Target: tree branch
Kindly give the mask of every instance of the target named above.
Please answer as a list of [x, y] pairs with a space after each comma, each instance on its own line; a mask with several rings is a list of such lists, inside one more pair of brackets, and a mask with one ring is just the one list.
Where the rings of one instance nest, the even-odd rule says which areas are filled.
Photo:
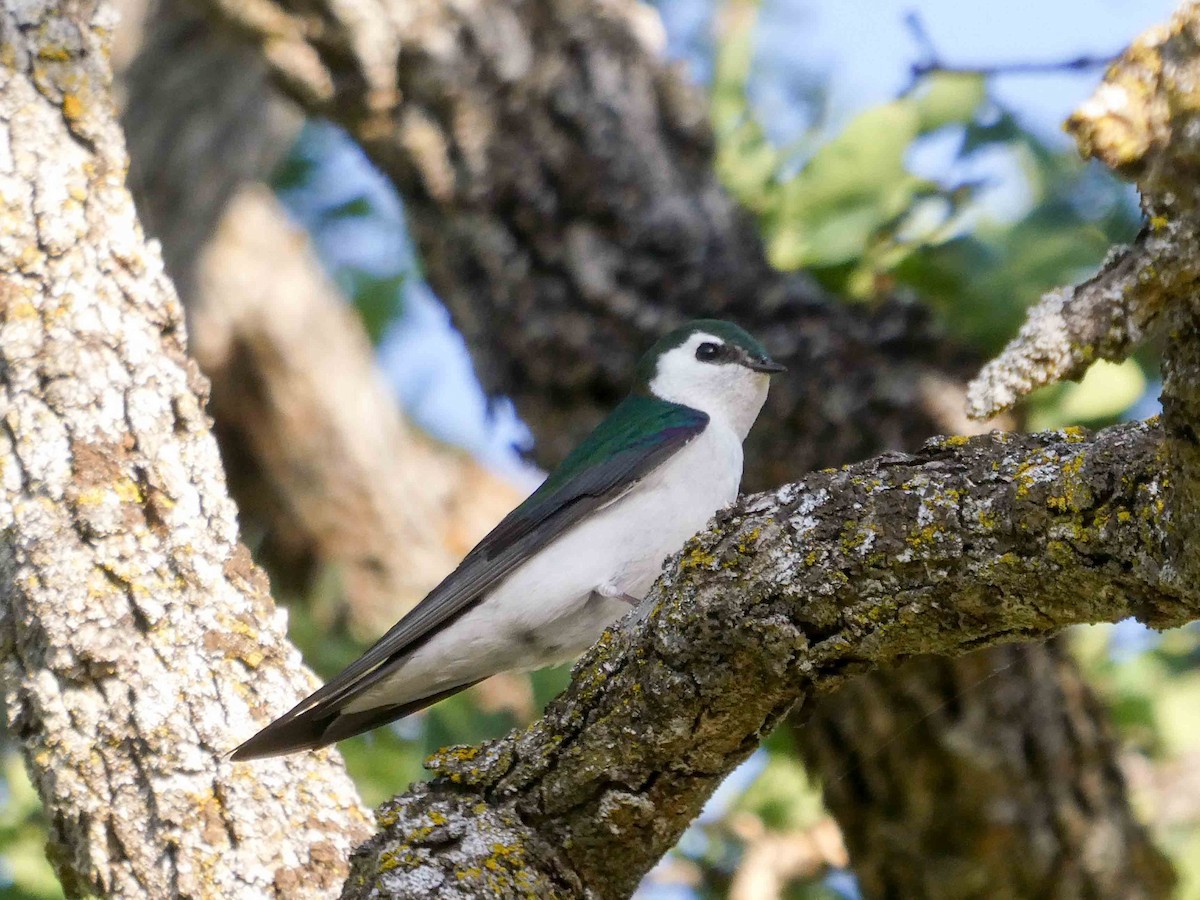
[[1081, 72], [1109, 66], [1116, 58], [1117, 54], [1099, 55], [1082, 55], [1068, 59], [1045, 61], [1015, 61], [989, 64], [959, 65], [946, 63], [929, 33], [921, 16], [914, 10], [908, 12], [904, 18], [905, 25], [922, 53], [922, 59], [910, 65], [911, 82], [914, 86], [922, 77], [938, 73], [986, 76], [1007, 75], [1039, 75], [1066, 72]]
[[[457, 885], [467, 896], [497, 895], [525, 878], [578, 895], [623, 897], [677, 838], [724, 775], [744, 759], [783, 714], [867, 670], [923, 653], [960, 654], [980, 646], [1047, 637], [1072, 624], [1136, 617], [1155, 627], [1170, 627], [1200, 618], [1200, 589], [1170, 576], [1163, 434], [1155, 424], [1116, 427], [1090, 437], [1080, 432], [933, 441], [914, 457], [890, 455], [743, 500], [687, 547], [638, 612], [610, 631], [578, 665], [571, 687], [530, 730], [480, 748], [447, 750], [430, 762], [438, 779], [384, 806], [379, 813], [382, 832], [357, 854], [344, 897], [415, 896], [417, 886]], [[500, 822], [508, 836], [501, 853], [490, 830]]]
[[335, 753], [281, 759], [249, 773], [224, 761], [222, 755], [262, 717], [307, 693], [315, 683], [288, 642], [263, 577], [241, 545], [203, 406], [206, 384], [185, 354], [181, 309], [156, 251], [145, 244], [122, 179], [128, 160], [112, 109], [107, 54], [113, 9], [100, 5], [9, 5], [0, 12], [0, 191], [4, 224], [0, 247], [0, 641], [8, 715], [51, 822], [49, 853], [68, 896], [323, 896], [342, 880], [347, 852], [367, 831], [367, 817]]
[[[1162, 298], [1169, 295], [1178, 285], [1156, 283], [1155, 272], [1180, 273], [1179, 258], [1172, 259], [1166, 268], [1159, 267], [1168, 260], [1161, 254], [1162, 247], [1145, 231], [1133, 246], [1113, 249], [1098, 273], [1077, 285], [1050, 291], [1032, 308], [1018, 334], [997, 358], [988, 363], [968, 388], [968, 412], [974, 418], [985, 419], [1009, 408], [1036, 388], [1063, 380], [1080, 378], [1097, 358], [1120, 362], [1129, 355], [1155, 321]], [[1150, 284], [1154, 284], [1154, 298], [1148, 297]]]
[[1173, 80], [1195, 70], [1196, 7], [1185, 2], [1169, 26], [1153, 29], [1135, 41], [1110, 69], [1100, 88], [1067, 122], [1083, 156], [1098, 158], [1117, 173], [1137, 179], [1149, 221], [1132, 246], [1113, 249], [1100, 271], [1074, 287], [1052, 290], [1033, 308], [1020, 332], [998, 358], [987, 365], [969, 388], [969, 411], [975, 418], [985, 418], [1007, 408], [1038, 386], [1081, 376], [1095, 359], [1123, 360], [1158, 322], [1170, 299], [1190, 293], [1200, 278], [1200, 237], [1192, 211], [1195, 186], [1190, 169], [1194, 144], [1185, 131], [1190, 119], [1176, 104], [1191, 99], [1188, 83]]

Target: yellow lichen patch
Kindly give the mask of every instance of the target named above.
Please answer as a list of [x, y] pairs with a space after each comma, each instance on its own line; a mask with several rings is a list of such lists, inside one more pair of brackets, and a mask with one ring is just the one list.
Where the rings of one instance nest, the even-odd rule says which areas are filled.
[[1086, 440], [1087, 436], [1086, 430], [1079, 426], [1069, 426], [1062, 428], [1060, 432], [1068, 443], [1080, 443]]
[[23, 273], [30, 273], [35, 272], [45, 259], [45, 254], [37, 247], [33, 245], [27, 245], [22, 250], [14, 262], [16, 269]]
[[969, 443], [970, 438], [966, 436], [956, 435], [942, 438], [936, 445], [939, 449], [955, 449], [963, 447]]
[[421, 859], [420, 855], [410, 847], [402, 845], [392, 850], [386, 851], [380, 854], [378, 868], [380, 872], [387, 872], [403, 866], [414, 867], [420, 863]]
[[480, 752], [478, 747], [466, 745], [458, 745], [450, 747], [443, 748], [428, 757], [425, 762], [426, 769], [439, 767], [446, 761], [468, 762], [476, 758]]
[[523, 849], [518, 845], [496, 842], [491, 845], [491, 852], [484, 865], [491, 870], [499, 869], [503, 862], [513, 866], [519, 867], [523, 865], [524, 855]]
[[83, 115], [83, 105], [77, 94], [71, 93], [64, 93], [61, 106], [63, 115], [67, 120], [73, 122], [79, 120]]
[[868, 548], [872, 545], [879, 528], [873, 524], [867, 524], [860, 527], [855, 523], [848, 523], [840, 536], [840, 544], [843, 550], [849, 553], [864, 548]]
[[998, 520], [996, 516], [988, 506], [980, 506], [977, 512], [976, 517], [978, 522], [981, 527], [990, 531], [996, 528]]
[[941, 526], [932, 523], [918, 529], [907, 537], [906, 542], [912, 548], [917, 549], [935, 543], [940, 539], [942, 532]]
[[1045, 553], [1048, 558], [1055, 561], [1061, 561], [1066, 560], [1074, 556], [1073, 548], [1066, 542], [1059, 540], [1048, 540], [1045, 546]]
[[37, 307], [27, 299], [20, 297], [5, 305], [2, 312], [5, 320], [11, 321], [37, 319], [38, 315]]
[[737, 543], [736, 548], [739, 554], [746, 555], [750, 553], [754, 544], [760, 536], [761, 532], [761, 527], [755, 527], [749, 532]]
[[47, 61], [58, 62], [68, 62], [71, 58], [70, 52], [65, 47], [56, 45], [46, 45], [38, 48], [37, 55], [39, 59]]
[[108, 501], [110, 497], [115, 496], [119, 501], [126, 502], [140, 503], [144, 501], [144, 495], [139, 485], [130, 479], [123, 477], [110, 485], [98, 485], [79, 492], [75, 502], [78, 507], [98, 506]]
[[699, 544], [695, 544], [685, 554], [680, 564], [681, 571], [700, 568], [711, 568], [716, 564], [717, 560], [716, 556], [712, 553], [703, 549]]
[[432, 834], [435, 829], [433, 826], [415, 826], [407, 830], [407, 836], [409, 840], [415, 843], [422, 842]]
[[1047, 507], [1060, 512], [1085, 509], [1092, 503], [1091, 493], [1080, 477], [1080, 473], [1085, 463], [1085, 455], [1078, 454], [1063, 461], [1060, 465], [1062, 494], [1048, 496], [1046, 502]]

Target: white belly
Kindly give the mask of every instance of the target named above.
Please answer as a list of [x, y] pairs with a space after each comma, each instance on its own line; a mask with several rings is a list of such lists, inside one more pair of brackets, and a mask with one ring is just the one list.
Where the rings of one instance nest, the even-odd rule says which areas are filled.
[[473, 609], [422, 644], [391, 675], [345, 708], [349, 712], [408, 702], [502, 671], [534, 669], [573, 658], [593, 643], [605, 627], [631, 609], [629, 602], [610, 598], [624, 594], [641, 600], [658, 576], [664, 561], [704, 526], [712, 514], [736, 498], [742, 470], [742, 448], [738, 434], [712, 422], [705, 431], [625, 495], [564, 534], [518, 568]]

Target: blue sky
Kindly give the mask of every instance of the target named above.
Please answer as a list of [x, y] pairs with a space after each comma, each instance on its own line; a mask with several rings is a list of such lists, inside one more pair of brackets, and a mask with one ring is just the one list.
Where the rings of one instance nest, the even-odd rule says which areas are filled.
[[[951, 64], [985, 64], [1015, 61], [1051, 61], [1118, 51], [1145, 28], [1167, 19], [1176, 4], [1170, 0], [1018, 0], [979, 2], [943, 0], [763, 0], [757, 37], [756, 94], [765, 120], [785, 129], [789, 118], [788, 81], [812, 73], [825, 77], [831, 86], [834, 124], [866, 106], [895, 97], [909, 81], [909, 67], [922, 54], [903, 21], [909, 12], [917, 13], [944, 62]], [[996, 81], [998, 96], [1026, 115], [1027, 122], [1048, 133], [1056, 132], [1061, 121], [1093, 88], [1099, 73], [1003, 77]], [[709, 45], [710, 18], [715, 5], [705, 0], [660, 0], [657, 5], [670, 35], [671, 53], [691, 59], [697, 77], [706, 78], [705, 47]]]

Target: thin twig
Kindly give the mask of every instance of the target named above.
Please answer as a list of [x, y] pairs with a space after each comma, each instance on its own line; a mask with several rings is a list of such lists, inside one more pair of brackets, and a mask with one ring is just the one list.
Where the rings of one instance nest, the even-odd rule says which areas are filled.
[[928, 75], [940, 73], [976, 75], [985, 77], [999, 75], [1040, 75], [1076, 71], [1088, 71], [1112, 64], [1120, 54], [1114, 53], [1103, 55], [1082, 55], [1066, 60], [1034, 61], [1017, 61], [986, 64], [954, 65], [943, 60], [918, 13], [909, 10], [904, 19], [905, 24], [921, 52], [922, 58], [910, 66], [911, 77], [914, 82]]

